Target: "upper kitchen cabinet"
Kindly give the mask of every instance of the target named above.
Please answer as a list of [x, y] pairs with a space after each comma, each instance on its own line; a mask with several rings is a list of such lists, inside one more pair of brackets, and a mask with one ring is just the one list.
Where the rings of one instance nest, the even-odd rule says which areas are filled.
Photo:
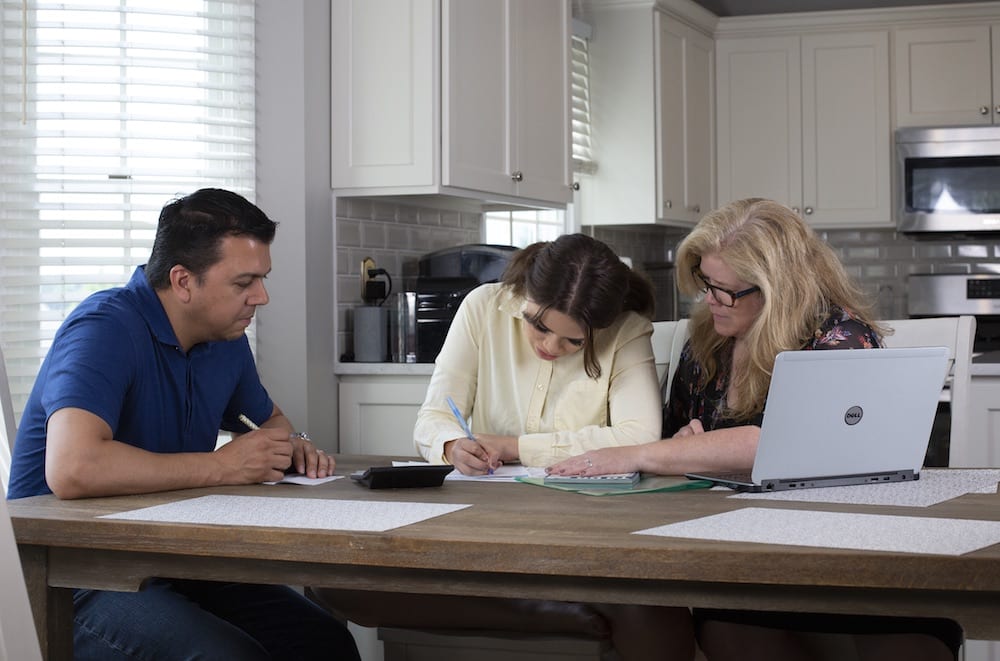
[[692, 225], [714, 205], [713, 116], [714, 41], [704, 32], [676, 16], [662, 11], [653, 4], [594, 4], [592, 13], [593, 35], [589, 46], [591, 70], [591, 113], [593, 148], [598, 165], [597, 172], [581, 181], [580, 200], [582, 225], [639, 224]]
[[968, 25], [898, 29], [895, 33], [895, 81], [897, 126], [925, 126], [966, 125], [1000, 123], [1000, 26], [981, 22]]
[[820, 228], [891, 226], [889, 72], [888, 31], [823, 33], [786, 36], [717, 39], [717, 76], [718, 204], [748, 197], [769, 197], [797, 210], [810, 225]]
[[568, 0], [339, 0], [332, 5], [332, 185], [338, 195], [443, 195], [531, 206], [563, 206], [572, 199], [570, 164], [570, 17]]

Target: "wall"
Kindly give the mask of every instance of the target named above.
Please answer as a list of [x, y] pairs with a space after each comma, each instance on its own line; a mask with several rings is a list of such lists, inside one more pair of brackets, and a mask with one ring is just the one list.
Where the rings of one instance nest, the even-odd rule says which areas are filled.
[[273, 269], [266, 282], [271, 301], [257, 314], [258, 370], [272, 397], [300, 430], [307, 431], [322, 449], [337, 451], [337, 384], [333, 372], [335, 345], [331, 330], [333, 315], [333, 257], [332, 196], [330, 190], [330, 4], [290, 0], [256, 3], [257, 58], [257, 204], [280, 224], [271, 252]]

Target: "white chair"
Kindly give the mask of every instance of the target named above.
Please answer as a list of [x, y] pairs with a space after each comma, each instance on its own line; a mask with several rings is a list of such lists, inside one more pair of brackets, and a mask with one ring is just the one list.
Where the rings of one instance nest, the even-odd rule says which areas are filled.
[[651, 339], [656, 367], [664, 404], [669, 396], [670, 385], [677, 366], [680, 354], [688, 337], [688, 319], [653, 322], [653, 333]]
[[2, 350], [0, 348], [0, 482], [5, 496], [6, 492], [11, 460], [11, 455], [16, 433], [16, 426], [14, 417], [11, 393]]
[[10, 462], [10, 449], [13, 443], [15, 428], [10, 390], [2, 350], [0, 350], [0, 414], [2, 418], [0, 426], [0, 464], [4, 494], [0, 501], [0, 584], [5, 586], [0, 599], [0, 659], [36, 661], [41, 661], [41, 653], [21, 566], [20, 559], [6, 503], [5, 493]]
[[951, 418], [949, 466], [955, 467], [975, 465], [971, 462], [973, 440], [969, 433], [972, 346], [976, 325], [975, 316], [958, 316], [915, 319], [888, 320], [880, 322], [883, 326], [892, 328], [894, 332], [884, 338], [885, 346], [892, 347], [945, 346], [951, 351], [949, 374], [947, 382], [949, 387]]

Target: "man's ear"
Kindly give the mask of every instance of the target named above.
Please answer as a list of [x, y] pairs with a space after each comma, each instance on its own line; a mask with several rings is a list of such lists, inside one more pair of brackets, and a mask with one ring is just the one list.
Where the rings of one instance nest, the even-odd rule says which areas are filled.
[[171, 268], [169, 275], [170, 279], [171, 290], [180, 302], [185, 303], [189, 302], [191, 298], [191, 290], [194, 285], [195, 275], [182, 265], [176, 265]]

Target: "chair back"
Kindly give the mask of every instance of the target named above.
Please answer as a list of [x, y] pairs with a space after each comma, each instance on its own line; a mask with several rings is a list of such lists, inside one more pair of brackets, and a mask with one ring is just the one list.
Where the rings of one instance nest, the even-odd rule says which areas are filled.
[[10, 465], [11, 449], [14, 443], [15, 427], [11, 394], [3, 354], [0, 349], [0, 437], [0, 466], [4, 498], [0, 498], [0, 582], [5, 588], [0, 596], [0, 659], [41, 661], [40, 646], [31, 609], [22, 568], [5, 497]]
[[651, 339], [656, 367], [660, 385], [662, 400], [664, 404], [669, 396], [672, 379], [675, 372], [681, 351], [688, 336], [688, 319], [653, 322], [653, 333]]
[[974, 466], [972, 459], [974, 455], [969, 429], [972, 350], [976, 324], [975, 316], [957, 316], [914, 319], [886, 320], [879, 323], [895, 331], [884, 338], [885, 346], [893, 347], [947, 346], [951, 353], [949, 375], [946, 383], [950, 400], [951, 422], [949, 456], [949, 467]]
[[11, 460], [11, 455], [16, 434], [16, 430], [11, 393], [2, 348], [0, 348], [0, 484], [5, 495], [6, 493]]
[[35, 661], [41, 661], [40, 645], [28, 595], [17, 546], [7, 506], [6, 498], [0, 498], [0, 583], [5, 587], [0, 595], [0, 659]]

